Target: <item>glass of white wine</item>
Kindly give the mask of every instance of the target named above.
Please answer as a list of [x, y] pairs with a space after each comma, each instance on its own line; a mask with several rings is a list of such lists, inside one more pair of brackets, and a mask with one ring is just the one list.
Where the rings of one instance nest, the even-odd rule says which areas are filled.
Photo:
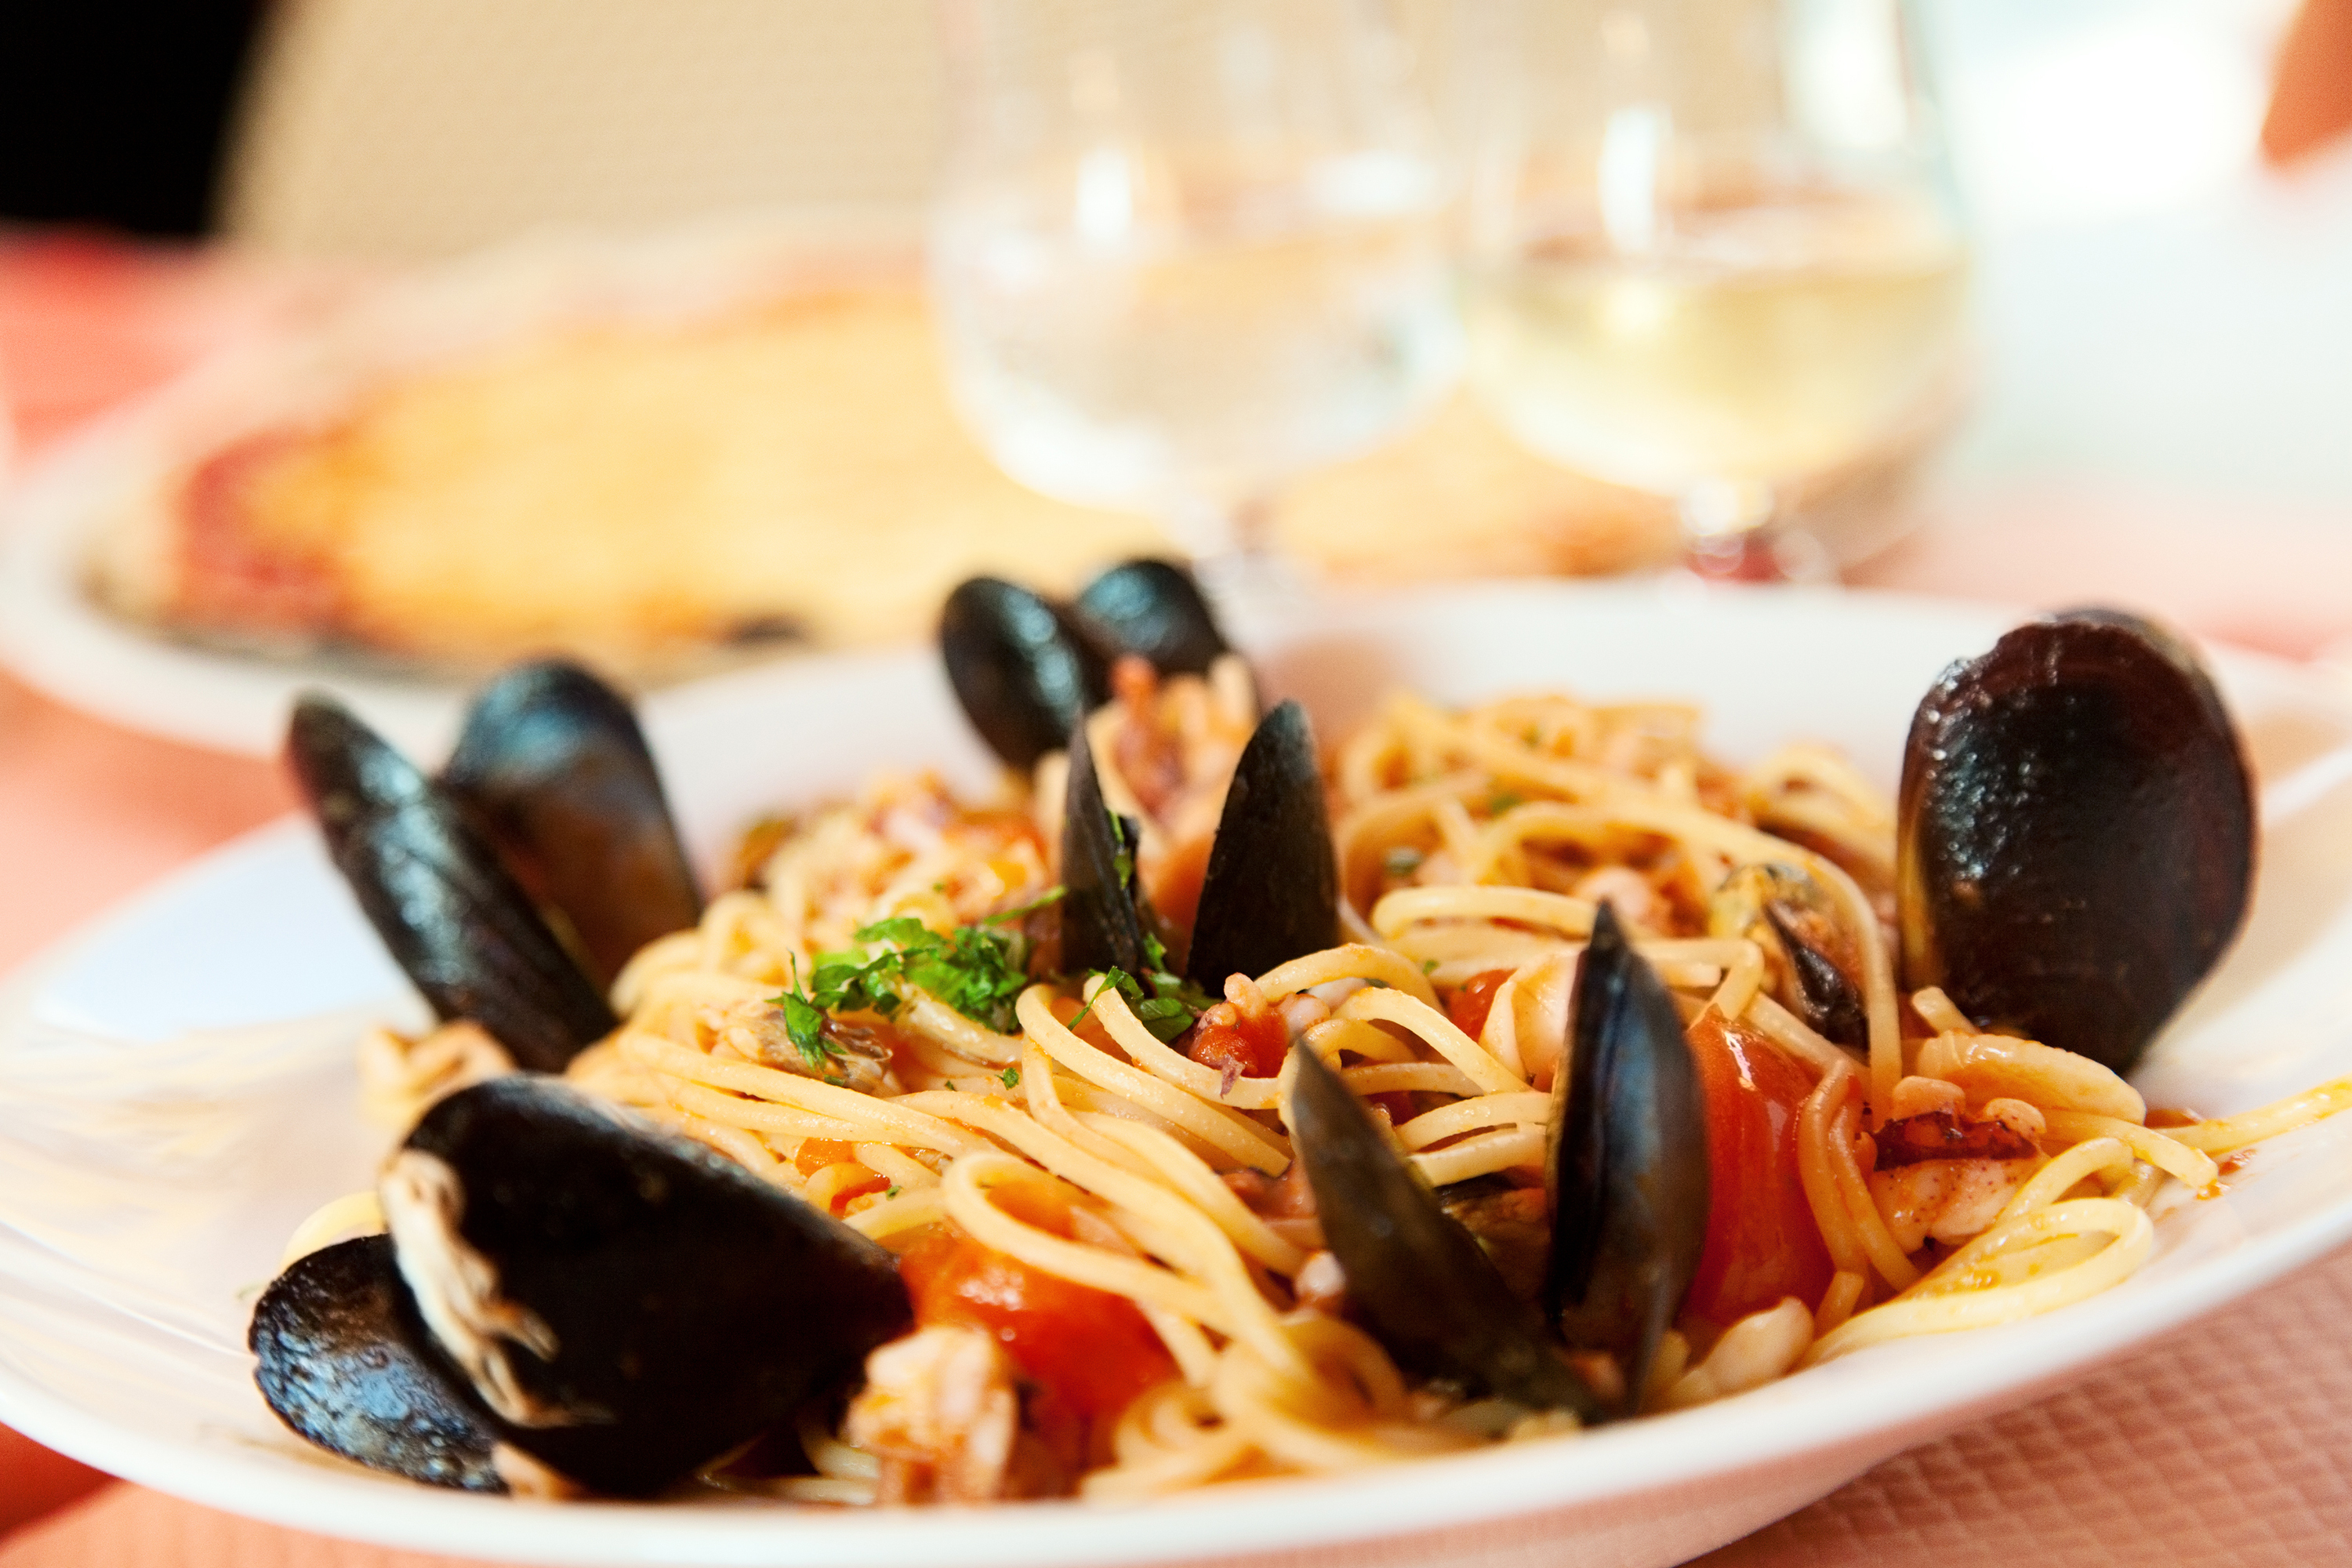
[[943, 0], [950, 111], [949, 153], [929, 246], [931, 294], [957, 405], [995, 459], [1017, 480], [1066, 500], [1158, 515], [1219, 587], [1264, 589], [1272, 564], [1263, 530], [1266, 498], [1286, 478], [1373, 447], [1433, 409], [1459, 372], [1460, 328], [1452, 291], [1448, 199], [1430, 114], [1395, 21], [1378, 0]]
[[1802, 503], [1851, 475], [1921, 448], [1956, 410], [1964, 363], [1965, 247], [1936, 117], [1903, 0], [1489, 0], [1469, 45], [1482, 88], [1472, 141], [1465, 297], [1473, 386], [1506, 426], [1535, 451], [1591, 476], [1672, 497], [1679, 507], [1686, 564], [1709, 577], [1820, 577], [1834, 569], [1831, 551], [1803, 525]]

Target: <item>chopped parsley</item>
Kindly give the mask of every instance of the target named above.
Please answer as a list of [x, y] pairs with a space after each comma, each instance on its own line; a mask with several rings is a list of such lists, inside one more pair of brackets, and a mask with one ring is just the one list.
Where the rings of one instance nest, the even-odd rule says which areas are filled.
[[1021, 1068], [1017, 1066], [1009, 1066], [1000, 1077], [1000, 1081], [1004, 1089], [1009, 1090], [1018, 1086], [1021, 1081]]
[[906, 987], [929, 992], [960, 1014], [1002, 1034], [1016, 1027], [1013, 1004], [1026, 984], [1030, 944], [1025, 935], [1007, 927], [1063, 896], [1057, 886], [1028, 902], [942, 935], [910, 915], [868, 924], [854, 931], [855, 947], [821, 955], [805, 991], [794, 963], [793, 986], [771, 1000], [784, 1012], [789, 1037], [813, 1068], [822, 1069], [826, 1057], [842, 1054], [824, 1032], [826, 1015], [869, 1010], [892, 1018], [903, 1002]]
[[[826, 1036], [826, 1006], [802, 989], [796, 959], [793, 962], [793, 984], [782, 993], [769, 1000], [783, 1012], [788, 1037], [812, 1071], [824, 1073], [830, 1058], [844, 1055], [842, 1048]], [[821, 984], [823, 970], [818, 971]]]
[[1405, 846], [1397, 846], [1390, 848], [1383, 857], [1382, 867], [1386, 875], [1392, 878], [1406, 878], [1413, 874], [1423, 862], [1425, 856], [1422, 850]]
[[[1145, 937], [1146, 956], [1155, 964], [1139, 980], [1115, 967], [1103, 972], [1104, 991], [1115, 990], [1125, 998], [1139, 1021], [1157, 1038], [1166, 1044], [1180, 1036], [1215, 1001], [1197, 985], [1164, 969], [1165, 949], [1155, 938]], [[1069, 1025], [1074, 1030], [1096, 1005], [1091, 1002]], [[1099, 1002], [1102, 992], [1097, 992], [1095, 1001]]]
[[1526, 797], [1516, 791], [1504, 789], [1492, 792], [1486, 803], [1486, 810], [1489, 816], [1499, 816], [1524, 803]]
[[893, 1184], [882, 1194], [885, 1200], [894, 1199], [898, 1196], [902, 1189], [898, 1184]]

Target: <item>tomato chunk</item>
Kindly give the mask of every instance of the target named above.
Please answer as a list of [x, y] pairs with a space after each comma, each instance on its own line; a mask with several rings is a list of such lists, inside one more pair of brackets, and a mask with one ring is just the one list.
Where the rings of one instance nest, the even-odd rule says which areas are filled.
[[[992, 1333], [1022, 1372], [1059, 1412], [1087, 1419], [1114, 1416], [1143, 1392], [1178, 1374], [1173, 1359], [1130, 1300], [1047, 1275], [950, 1226], [907, 1253], [900, 1269], [920, 1324], [957, 1323]], [[1066, 1223], [1066, 1205], [1059, 1224], [1048, 1209], [1017, 1215], [1042, 1228], [1062, 1232]], [[999, 1196], [1008, 1211], [1031, 1206], [1003, 1201], [1027, 1193]]]
[[1798, 1173], [1799, 1109], [1814, 1086], [1811, 1073], [1768, 1040], [1730, 1025], [1709, 1010], [1688, 1031], [1706, 1102], [1712, 1194], [1706, 1241], [1685, 1310], [1719, 1329], [1791, 1295], [1811, 1305], [1818, 1302], [1833, 1271]]
[[1281, 1070], [1288, 1043], [1286, 1028], [1280, 1016], [1270, 1009], [1246, 1013], [1231, 1002], [1222, 1002], [1207, 1009], [1199, 1018], [1188, 1053], [1192, 1061], [1223, 1070], [1230, 1067], [1244, 1076], [1273, 1077]]
[[1447, 1012], [1450, 1020], [1475, 1040], [1481, 1036], [1493, 1006], [1496, 994], [1515, 972], [1508, 969], [1496, 969], [1475, 974], [1448, 999]]

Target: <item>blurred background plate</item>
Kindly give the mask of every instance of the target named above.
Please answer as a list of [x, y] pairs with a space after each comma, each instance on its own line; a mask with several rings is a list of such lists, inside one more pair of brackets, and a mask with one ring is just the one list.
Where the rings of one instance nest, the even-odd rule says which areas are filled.
[[[806, 649], [921, 641], [951, 584], [980, 571], [1066, 590], [1110, 560], [1169, 548], [1155, 524], [1038, 497], [999, 474], [954, 419], [906, 242], [889, 225], [734, 220], [634, 241], [550, 238], [518, 244], [400, 284], [377, 284], [323, 321], [257, 337], [70, 439], [22, 477], [0, 526], [0, 657], [33, 686], [114, 721], [227, 751], [273, 752], [292, 692], [328, 683], [404, 742], [432, 752], [449, 736], [455, 694], [502, 662], [555, 649], [579, 656], [641, 688]], [[1611, 572], [1659, 559], [1672, 522], [1654, 501], [1559, 470], [1524, 453], [1463, 398], [1393, 447], [1318, 473], [1286, 496], [1275, 521], [1280, 542], [1340, 586], [1511, 574]]]

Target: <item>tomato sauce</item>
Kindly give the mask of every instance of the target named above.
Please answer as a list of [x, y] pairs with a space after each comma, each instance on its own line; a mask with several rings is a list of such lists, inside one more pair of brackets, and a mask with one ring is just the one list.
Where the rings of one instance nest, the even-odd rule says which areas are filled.
[[1685, 1310], [1719, 1329], [1791, 1295], [1812, 1306], [1823, 1293], [1833, 1271], [1799, 1176], [1797, 1150], [1799, 1111], [1814, 1085], [1811, 1073], [1764, 1038], [1728, 1026], [1711, 1009], [1694, 1022], [1688, 1032], [1706, 1106], [1712, 1194], [1706, 1238]]

